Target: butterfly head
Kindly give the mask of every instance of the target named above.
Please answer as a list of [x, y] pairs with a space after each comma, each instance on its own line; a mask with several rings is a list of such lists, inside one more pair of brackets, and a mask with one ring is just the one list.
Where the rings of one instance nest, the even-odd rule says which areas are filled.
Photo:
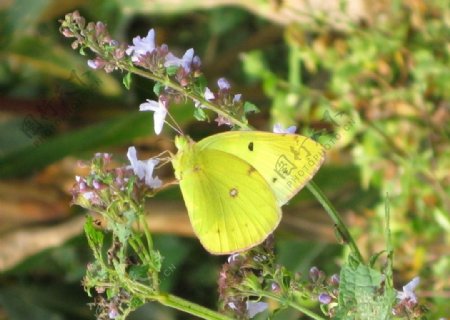
[[176, 155], [172, 159], [172, 163], [175, 170], [175, 175], [179, 181], [182, 177], [182, 171], [191, 166], [193, 159], [194, 151], [193, 153], [195, 143], [192, 139], [186, 136], [175, 136], [175, 144], [178, 151]]

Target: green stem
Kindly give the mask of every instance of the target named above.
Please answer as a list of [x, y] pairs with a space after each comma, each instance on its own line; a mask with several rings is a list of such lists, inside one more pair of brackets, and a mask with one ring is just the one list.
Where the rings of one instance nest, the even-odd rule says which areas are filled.
[[260, 291], [256, 292], [249, 292], [249, 294], [253, 294], [271, 299], [275, 300], [279, 302], [284, 305], [287, 305], [303, 313], [313, 319], [318, 320], [326, 320], [323, 317], [302, 306], [292, 299], [288, 299], [266, 291]]
[[341, 218], [339, 214], [328, 199], [312, 179], [307, 185], [308, 189], [322, 205], [334, 223], [339, 233], [343, 238], [344, 240], [349, 246], [352, 252], [356, 258], [360, 263], [364, 263], [364, 260], [354, 240], [345, 224]]
[[199, 317], [204, 319], [213, 320], [232, 320], [234, 319], [196, 304], [176, 296], [169, 294], [160, 294], [154, 298], [160, 303], [164, 305]]
[[234, 320], [227, 316], [197, 304], [171, 294], [165, 293], [157, 293], [145, 285], [127, 278], [123, 278], [122, 280], [125, 288], [135, 295], [147, 301], [155, 301], [161, 304], [204, 319], [211, 320]]

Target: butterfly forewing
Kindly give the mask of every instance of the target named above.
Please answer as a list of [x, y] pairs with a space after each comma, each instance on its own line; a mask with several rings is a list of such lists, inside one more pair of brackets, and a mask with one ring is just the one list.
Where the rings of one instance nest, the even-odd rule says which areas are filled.
[[199, 149], [206, 150], [219, 150], [225, 152], [245, 161], [259, 172], [263, 177], [274, 193], [277, 200], [278, 205], [283, 205], [293, 197], [315, 174], [323, 162], [325, 157], [325, 150], [320, 144], [311, 139], [304, 136], [293, 134], [278, 134], [267, 132], [249, 131], [227, 132], [211, 136], [202, 140], [197, 144]]

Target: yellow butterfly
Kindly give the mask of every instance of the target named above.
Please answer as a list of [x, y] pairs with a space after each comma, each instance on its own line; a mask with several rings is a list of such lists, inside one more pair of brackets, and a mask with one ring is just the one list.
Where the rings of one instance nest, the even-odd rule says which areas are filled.
[[254, 131], [233, 131], [213, 135], [202, 140], [197, 143], [184, 136], [178, 136], [175, 141], [178, 151], [172, 161], [194, 231], [205, 248], [213, 254], [229, 254], [246, 250], [261, 243], [278, 225], [281, 219], [281, 206], [290, 200], [314, 175], [324, 161], [325, 151], [323, 147], [312, 139], [297, 134], [282, 134]]

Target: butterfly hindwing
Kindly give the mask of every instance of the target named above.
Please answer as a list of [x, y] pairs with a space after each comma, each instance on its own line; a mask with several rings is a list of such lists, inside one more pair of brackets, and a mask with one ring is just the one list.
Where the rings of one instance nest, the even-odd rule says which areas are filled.
[[261, 174], [250, 164], [232, 154], [212, 149], [200, 149], [194, 144], [193, 148], [184, 150], [184, 158], [179, 157], [174, 163], [175, 168], [185, 202], [194, 231], [205, 248], [212, 253], [219, 254], [227, 254], [242, 251], [261, 243], [277, 226], [281, 218], [281, 211], [278, 205], [274, 194]]
[[283, 205], [293, 197], [315, 174], [323, 162], [325, 157], [325, 150], [320, 144], [311, 139], [304, 136], [293, 134], [277, 134], [268, 132], [252, 131], [234, 131], [232, 132], [226, 132], [210, 136], [198, 142], [198, 147], [203, 150], [219, 150], [238, 157], [252, 166], [261, 174], [275, 194], [279, 206]]

